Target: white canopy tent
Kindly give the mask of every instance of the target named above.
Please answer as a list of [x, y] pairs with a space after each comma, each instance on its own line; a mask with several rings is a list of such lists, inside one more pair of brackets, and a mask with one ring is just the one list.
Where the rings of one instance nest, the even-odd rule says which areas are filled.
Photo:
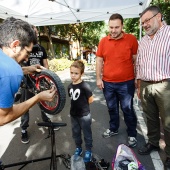
[[51, 25], [66, 24], [71, 23], [88, 22], [97, 21], [108, 20], [112, 13], [119, 13], [125, 18], [137, 18], [142, 11], [150, 4], [151, 0], [0, 0], [0, 18], [4, 19], [11, 16], [22, 19], [36, 26]]

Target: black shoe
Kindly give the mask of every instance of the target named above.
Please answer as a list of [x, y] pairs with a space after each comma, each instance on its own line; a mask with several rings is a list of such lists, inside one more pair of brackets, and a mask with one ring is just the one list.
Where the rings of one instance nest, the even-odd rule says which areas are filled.
[[25, 144], [29, 143], [29, 138], [26, 130], [25, 133], [21, 133], [21, 142]]
[[103, 134], [102, 136], [105, 138], [109, 138], [110, 137], [118, 134], [118, 131], [110, 131], [110, 129], [107, 129]]
[[15, 97], [14, 102], [18, 102], [20, 99], [22, 94], [19, 92], [18, 91], [15, 95]]
[[149, 143], [147, 143], [147, 144], [142, 147], [142, 148], [138, 150], [138, 153], [141, 155], [147, 155], [151, 153], [153, 151], [159, 151], [160, 149], [160, 147], [155, 146]]
[[128, 140], [128, 146], [132, 148], [136, 147], [137, 143], [137, 141], [135, 137], [130, 137], [129, 135]]
[[167, 157], [166, 161], [165, 162], [165, 166], [166, 168], [170, 168], [170, 158]]

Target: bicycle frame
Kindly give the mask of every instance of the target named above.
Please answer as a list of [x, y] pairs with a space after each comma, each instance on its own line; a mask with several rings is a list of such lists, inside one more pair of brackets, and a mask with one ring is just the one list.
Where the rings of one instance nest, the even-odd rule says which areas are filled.
[[70, 169], [70, 155], [60, 154], [62, 155], [56, 155], [56, 150], [55, 137], [55, 133], [54, 128], [57, 127], [62, 127], [67, 125], [68, 124], [64, 123], [42, 122], [43, 123], [39, 123], [36, 125], [41, 126], [48, 127], [49, 129], [49, 134], [47, 138], [51, 137], [51, 155], [50, 157], [46, 157], [38, 159], [36, 159], [20, 162], [15, 163], [6, 165], [0, 164], [0, 170], [4, 170], [4, 169], [16, 166], [18, 166], [23, 165], [17, 170], [20, 170], [24, 168], [27, 164], [37, 162], [46, 160], [50, 159], [51, 160], [50, 163], [50, 170], [57, 170], [57, 162], [56, 158], [61, 158], [63, 162], [63, 163], [67, 169]]

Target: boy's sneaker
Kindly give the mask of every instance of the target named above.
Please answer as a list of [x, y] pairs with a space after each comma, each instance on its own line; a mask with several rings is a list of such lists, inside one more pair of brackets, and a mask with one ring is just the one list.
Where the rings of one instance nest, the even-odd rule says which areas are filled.
[[135, 137], [128, 137], [128, 146], [132, 148], [133, 148], [137, 145], [137, 141]]
[[82, 152], [82, 148], [77, 148], [76, 147], [75, 152], [73, 156], [73, 158], [76, 162], [82, 154], [83, 150]]
[[105, 138], [109, 138], [110, 137], [118, 134], [118, 131], [110, 131], [110, 129], [107, 129], [103, 134], [104, 139]]
[[25, 144], [29, 143], [29, 140], [28, 135], [26, 130], [25, 133], [21, 133], [21, 142]]
[[18, 102], [20, 99], [22, 94], [19, 92], [18, 91], [15, 95], [15, 97], [14, 102]]
[[86, 162], [90, 162], [92, 159], [92, 152], [90, 151], [85, 151], [84, 160], [85, 164]]
[[81, 156], [83, 151], [82, 152], [82, 148], [76, 148], [74, 155], [77, 156]]

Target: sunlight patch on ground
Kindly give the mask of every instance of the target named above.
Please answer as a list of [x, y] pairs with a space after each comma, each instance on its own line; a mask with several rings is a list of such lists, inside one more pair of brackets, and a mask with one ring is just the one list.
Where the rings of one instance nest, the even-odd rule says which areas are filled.
[[96, 122], [96, 120], [92, 118], [92, 122]]
[[38, 154], [38, 156], [44, 156], [46, 151], [47, 151], [47, 150], [46, 146], [42, 147], [41, 145], [41, 151], [40, 149], [38, 153], [37, 150], [37, 148], [39, 148], [41, 142], [40, 141], [35, 144], [30, 146], [27, 151], [25, 155], [27, 157], [32, 157], [33, 154], [34, 156]]
[[[5, 125], [0, 127], [1, 140], [0, 141], [0, 157], [4, 154], [10, 143], [15, 136], [16, 135], [15, 132], [15, 128], [18, 128], [20, 124], [20, 118], [19, 118], [14, 121]], [[3, 146], [8, 146], [6, 147]]]

